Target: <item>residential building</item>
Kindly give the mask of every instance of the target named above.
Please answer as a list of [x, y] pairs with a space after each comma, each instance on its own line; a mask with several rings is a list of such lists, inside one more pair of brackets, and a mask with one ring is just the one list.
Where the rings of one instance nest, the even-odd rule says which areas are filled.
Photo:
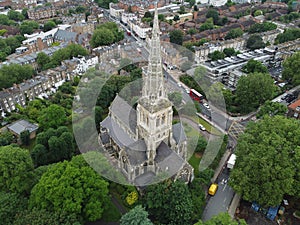
[[121, 15], [125, 10], [119, 7], [118, 4], [110, 3], [109, 6], [110, 16], [114, 17], [115, 18], [121, 18]]
[[29, 20], [30, 19], [35, 20], [46, 19], [54, 17], [57, 15], [56, 10], [55, 8], [50, 6], [46, 6], [46, 7], [35, 8], [29, 9], [27, 12]]
[[298, 100], [288, 106], [288, 116], [296, 119], [300, 119], [300, 99], [298, 99]]
[[138, 20], [129, 20], [128, 23], [128, 25], [130, 29], [130, 31], [134, 32], [138, 37], [144, 40], [146, 39], [148, 34], [152, 29], [148, 24], [143, 23]]
[[29, 131], [29, 138], [31, 139], [35, 138], [37, 130], [39, 129], [38, 125], [31, 123], [25, 120], [19, 120], [7, 126], [8, 130], [14, 135], [18, 138], [18, 142], [21, 143], [20, 137], [22, 132], [27, 131]]
[[[164, 80], [160, 50], [160, 35], [158, 20], [158, 14], [156, 9], [153, 24], [152, 36], [149, 47], [150, 51], [149, 62], [148, 68], [144, 70], [144, 82], [142, 90], [142, 95], [138, 101], [137, 110], [133, 109], [123, 98], [117, 95], [110, 107], [108, 116], [100, 123], [100, 127], [99, 142], [104, 149], [113, 165], [120, 170], [131, 183], [139, 187], [143, 187], [153, 182], [157, 175], [163, 173], [167, 174], [175, 180], [179, 179], [189, 183], [193, 178], [193, 168], [187, 161], [187, 139], [182, 124], [178, 123], [172, 126], [173, 116], [172, 104], [168, 99], [164, 84]], [[114, 165], [113, 161], [117, 162]]]

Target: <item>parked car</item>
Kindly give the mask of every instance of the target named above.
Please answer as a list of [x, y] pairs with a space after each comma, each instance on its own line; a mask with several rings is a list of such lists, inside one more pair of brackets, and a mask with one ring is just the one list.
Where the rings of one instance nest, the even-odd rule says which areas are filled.
[[206, 129], [202, 124], [198, 124], [200, 130], [205, 131]]

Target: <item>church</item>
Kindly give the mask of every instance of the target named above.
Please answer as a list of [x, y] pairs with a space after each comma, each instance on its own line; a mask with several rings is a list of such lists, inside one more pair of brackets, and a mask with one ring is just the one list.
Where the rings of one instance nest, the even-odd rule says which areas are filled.
[[160, 34], [157, 7], [156, 6], [153, 24], [152, 35], [149, 48], [149, 61], [147, 69], [143, 73], [143, 80], [142, 95], [139, 99], [136, 109], [132, 108], [125, 100], [118, 95], [111, 104], [108, 115], [100, 124], [99, 142], [103, 147], [116, 162], [118, 169], [123, 173], [130, 183], [141, 187], [152, 183], [158, 176], [162, 175], [170, 177], [174, 180], [180, 179], [187, 183], [193, 179], [193, 168], [187, 161], [187, 138], [181, 123], [172, 125], [173, 115], [172, 103], [169, 101], [164, 84], [160, 40]]

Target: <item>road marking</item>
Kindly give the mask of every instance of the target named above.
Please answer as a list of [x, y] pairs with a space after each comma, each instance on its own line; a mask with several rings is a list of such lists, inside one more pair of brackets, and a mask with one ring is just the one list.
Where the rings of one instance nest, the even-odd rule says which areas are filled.
[[226, 196], [223, 201], [224, 204], [227, 199]]
[[224, 191], [226, 189], [227, 185], [228, 184], [225, 184], [223, 190], [221, 191]]

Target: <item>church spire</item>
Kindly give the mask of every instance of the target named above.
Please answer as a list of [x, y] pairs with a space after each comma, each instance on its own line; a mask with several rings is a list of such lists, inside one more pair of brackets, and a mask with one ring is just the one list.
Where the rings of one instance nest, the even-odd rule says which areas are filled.
[[149, 62], [147, 71], [144, 75], [143, 97], [149, 98], [151, 103], [151, 104], [155, 104], [156, 101], [162, 98], [165, 98], [164, 79], [162, 67], [161, 51], [160, 40], [160, 33], [158, 17], [157, 4], [155, 6], [154, 20], [153, 22], [152, 37], [150, 41], [150, 46], [149, 58]]

